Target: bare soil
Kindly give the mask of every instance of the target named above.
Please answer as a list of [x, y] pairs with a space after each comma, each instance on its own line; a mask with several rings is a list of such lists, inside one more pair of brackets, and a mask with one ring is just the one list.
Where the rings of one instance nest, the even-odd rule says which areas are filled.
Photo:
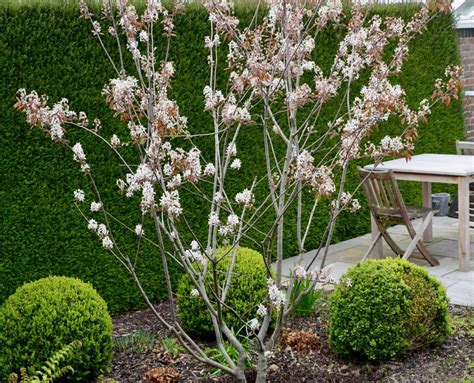
[[[306, 317], [293, 317], [287, 321], [285, 333], [270, 362], [268, 377], [269, 382], [462, 382], [474, 382], [474, 308], [450, 306], [455, 331], [448, 339], [432, 348], [408, 353], [399, 358], [383, 362], [367, 362], [342, 359], [332, 352], [327, 341], [328, 307], [324, 302], [313, 315]], [[171, 368], [174, 373], [168, 376], [179, 376], [179, 382], [233, 382], [233, 378], [225, 375], [215, 375], [211, 369], [193, 359], [189, 354], [182, 352], [174, 359], [163, 347], [162, 339], [168, 335], [164, 327], [154, 316], [150, 309], [143, 309], [114, 317], [114, 338], [119, 340], [138, 332], [150, 334], [152, 345], [145, 350], [132, 346], [115, 350], [110, 374], [107, 376], [121, 382], [143, 382], [146, 372], [150, 376], [159, 376], [166, 367]], [[169, 306], [167, 302], [161, 302], [155, 306], [165, 317], [169, 317]], [[212, 340], [199, 339], [198, 343], [205, 347], [213, 347]], [[254, 371], [248, 370], [249, 382], [254, 378]], [[149, 380], [157, 383], [165, 380]]]

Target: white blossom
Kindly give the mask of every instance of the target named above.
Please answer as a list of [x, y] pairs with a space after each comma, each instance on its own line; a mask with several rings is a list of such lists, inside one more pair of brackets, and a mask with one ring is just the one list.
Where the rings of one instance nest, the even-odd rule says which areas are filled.
[[197, 289], [192, 289], [191, 292], [191, 296], [194, 297], [198, 297], [199, 295], [199, 293]]
[[141, 42], [147, 42], [149, 41], [149, 37], [147, 32], [143, 30], [139, 33], [139, 38]]
[[239, 159], [234, 159], [232, 163], [230, 164], [230, 168], [235, 170], [239, 170], [241, 167], [241, 160]]
[[305, 268], [300, 265], [298, 265], [293, 269], [293, 273], [295, 277], [299, 279], [303, 279], [306, 277], [307, 273], [305, 269]]
[[102, 240], [102, 245], [105, 249], [109, 250], [113, 249], [113, 243], [111, 239], [107, 236], [105, 236]]
[[220, 203], [224, 201], [224, 197], [222, 193], [220, 192], [216, 192], [213, 199], [215, 203]]
[[259, 304], [258, 307], [257, 311], [257, 315], [261, 316], [262, 317], [266, 316], [267, 314], [267, 309], [263, 304]]
[[76, 202], [83, 202], [85, 198], [85, 196], [84, 191], [80, 189], [76, 189], [73, 194], [74, 194], [74, 198]]
[[120, 146], [121, 142], [117, 135], [115, 134], [113, 134], [110, 140], [111, 146], [114, 148], [118, 148], [116, 147]]
[[255, 331], [259, 329], [260, 328], [260, 324], [257, 318], [252, 318], [248, 323], [249, 328], [253, 331]]
[[88, 226], [86, 227], [90, 230], [95, 231], [98, 229], [98, 225], [97, 221], [93, 220], [95, 219], [90, 219], [88, 222]]
[[141, 224], [137, 224], [135, 228], [135, 232], [137, 236], [142, 236], [144, 235], [144, 231], [142, 226]]
[[278, 311], [282, 305], [286, 302], [286, 297], [285, 293], [278, 288], [275, 284], [272, 278], [268, 278], [267, 282], [268, 290], [268, 295], [271, 303], [275, 306]]
[[208, 224], [211, 226], [218, 226], [220, 223], [219, 217], [217, 213], [216, 212], [212, 212], [209, 216]]
[[75, 161], [80, 162], [82, 162], [86, 160], [86, 157], [81, 144], [80, 143], [76, 143], [72, 148], [74, 155], [73, 157]]
[[170, 192], [166, 191], [160, 198], [160, 205], [163, 210], [171, 217], [175, 217], [180, 215], [182, 211], [179, 195], [178, 191], [175, 190]]
[[235, 157], [237, 154], [237, 150], [236, 146], [234, 142], [232, 142], [227, 146], [226, 153], [227, 157]]
[[90, 210], [93, 212], [98, 212], [102, 208], [102, 204], [101, 202], [97, 202], [93, 201], [90, 206]]
[[247, 209], [253, 205], [254, 197], [253, 193], [248, 189], [244, 189], [243, 191], [236, 194], [235, 199], [236, 203], [244, 205]]
[[104, 238], [104, 237], [108, 236], [108, 232], [107, 227], [103, 224], [99, 224], [97, 228], [97, 233], [100, 238]]
[[147, 181], [143, 184], [142, 192], [142, 196], [141, 203], [140, 204], [142, 213], [144, 214], [155, 206], [155, 192], [152, 183], [148, 181]]
[[213, 163], [207, 163], [205, 167], [203, 172], [204, 176], [208, 176], [216, 174], [215, 173], [215, 167]]
[[235, 214], [230, 214], [227, 219], [227, 225], [232, 228], [238, 225], [240, 221], [239, 217]]

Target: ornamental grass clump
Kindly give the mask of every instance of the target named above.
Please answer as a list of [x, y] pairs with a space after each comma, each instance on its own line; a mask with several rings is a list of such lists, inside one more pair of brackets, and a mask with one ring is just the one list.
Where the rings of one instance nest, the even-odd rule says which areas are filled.
[[352, 267], [343, 277], [330, 298], [331, 317], [329, 331], [329, 338], [332, 348], [340, 355], [352, 357], [360, 357], [375, 360], [385, 359], [399, 355], [406, 351], [427, 347], [445, 338], [451, 332], [448, 308], [449, 303], [444, 287], [423, 268], [403, 260], [395, 259], [384, 259], [382, 260], [372, 260]]
[[68, 381], [84, 381], [98, 376], [106, 371], [111, 360], [112, 332], [112, 324], [105, 302], [90, 285], [73, 278], [55, 276], [38, 280], [24, 285], [8, 298], [0, 309], [0, 379], [6, 380], [10, 373], [20, 373], [20, 369], [26, 367], [28, 374], [35, 374], [52, 355], [74, 341], [80, 341], [81, 346], [74, 350], [74, 355], [67, 363], [74, 372], [66, 377]]
[[[267, 294], [267, 271], [262, 256], [258, 252], [241, 246], [236, 253], [232, 248], [220, 248], [217, 252], [218, 256], [222, 258], [215, 271], [209, 268], [206, 275], [207, 283], [212, 284], [216, 276], [218, 286], [228, 286], [220, 292], [226, 295], [228, 304], [235, 310], [223, 309], [223, 315], [230, 328], [242, 335], [247, 336], [245, 323], [257, 331], [255, 316], [257, 309], [257, 302], [263, 302]], [[190, 331], [198, 335], [211, 336], [215, 333], [210, 315], [204, 303], [189, 276], [185, 273], [181, 279], [177, 291], [177, 301], [179, 316], [183, 326]], [[235, 263], [231, 279], [226, 282], [227, 275], [226, 270], [235, 255]], [[235, 312], [239, 313], [238, 317]]]

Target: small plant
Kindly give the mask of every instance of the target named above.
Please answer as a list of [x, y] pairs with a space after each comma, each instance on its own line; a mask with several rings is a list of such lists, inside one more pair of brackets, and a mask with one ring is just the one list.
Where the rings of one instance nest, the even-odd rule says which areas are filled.
[[[208, 348], [204, 350], [205, 354], [209, 357], [213, 359], [226, 366], [229, 366], [221, 351], [216, 347], [212, 348]], [[239, 356], [238, 352], [229, 342], [224, 342], [224, 348], [226, 352], [233, 361], [236, 362]], [[211, 368], [210, 375], [214, 377], [223, 374], [222, 370], [218, 368]], [[245, 360], [245, 365], [247, 368], [252, 366], [251, 359], [247, 356]], [[248, 343], [243, 344], [245, 350], [248, 350]]]
[[65, 376], [69, 373], [74, 373], [74, 369], [70, 365], [62, 366], [66, 361], [70, 360], [74, 357], [75, 353], [82, 345], [81, 341], [75, 340], [52, 355], [39, 370], [35, 372], [35, 375], [30, 376], [28, 373], [28, 369], [23, 367], [20, 370], [20, 379], [16, 373], [9, 374], [8, 383], [24, 383], [43, 382], [52, 383], [56, 380]]
[[27, 374], [34, 374], [42, 367], [41, 362], [47, 360], [51, 355], [79, 338], [83, 346], [75, 349], [74, 358], [69, 363], [74, 371], [66, 377], [72, 381], [83, 381], [96, 377], [107, 370], [112, 356], [111, 350], [112, 342], [112, 322], [105, 302], [90, 285], [73, 278], [55, 276], [41, 279], [24, 285], [8, 298], [0, 309], [0, 381], [6, 381], [10, 373], [19, 373], [21, 367], [28, 366]]
[[372, 260], [352, 267], [343, 277], [330, 298], [331, 316], [329, 330], [330, 344], [336, 352], [344, 356], [359, 356], [371, 359], [386, 359], [402, 353], [407, 350], [419, 349], [434, 344], [450, 334], [451, 330], [448, 308], [448, 301], [444, 287], [424, 269], [409, 262], [398, 259], [384, 259], [382, 260]]
[[140, 330], [128, 335], [113, 339], [113, 349], [118, 352], [132, 351], [133, 352], [145, 353], [153, 348], [156, 342], [156, 337], [149, 332], [141, 330]]
[[180, 353], [184, 352], [185, 350], [184, 349], [178, 341], [175, 338], [168, 336], [162, 339], [162, 344], [165, 351], [172, 359], [176, 359]]
[[[322, 294], [322, 290], [315, 287], [308, 292], [298, 303], [294, 308], [292, 312], [293, 315], [298, 317], [301, 316], [308, 316], [314, 313], [316, 304], [319, 301], [321, 301]], [[303, 291], [307, 290], [311, 285], [313, 280], [308, 276], [303, 279], [299, 280], [298, 278], [294, 280], [295, 285], [290, 298], [290, 302], [293, 303], [297, 297], [299, 297]]]

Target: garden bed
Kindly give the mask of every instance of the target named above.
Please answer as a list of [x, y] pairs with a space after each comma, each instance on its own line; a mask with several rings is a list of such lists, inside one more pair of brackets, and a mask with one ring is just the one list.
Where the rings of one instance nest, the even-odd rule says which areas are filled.
[[[326, 298], [320, 305], [317, 313], [308, 317], [289, 318], [284, 336], [270, 362], [268, 378], [270, 382], [301, 382], [305, 381], [332, 382], [362, 382], [373, 381], [390, 382], [413, 381], [432, 381], [443, 382], [469, 380], [474, 378], [474, 308], [451, 306], [454, 331], [452, 335], [442, 343], [432, 348], [409, 353], [400, 358], [383, 362], [348, 361], [340, 358], [330, 350], [327, 340], [328, 311]], [[121, 382], [142, 382], [147, 371], [161, 367], [171, 367], [179, 373], [180, 380], [185, 382], [206, 381], [232, 382], [232, 379], [224, 375], [216, 375], [206, 366], [196, 361], [188, 354], [181, 351], [171, 340], [167, 351], [162, 340], [169, 341], [169, 334], [154, 316], [149, 308], [114, 316], [114, 355], [109, 376]], [[165, 302], [157, 304], [157, 310], [166, 317], [170, 316], [169, 305]], [[198, 342], [204, 347], [213, 347], [212, 341], [202, 339]], [[254, 373], [249, 370], [249, 381]]]

